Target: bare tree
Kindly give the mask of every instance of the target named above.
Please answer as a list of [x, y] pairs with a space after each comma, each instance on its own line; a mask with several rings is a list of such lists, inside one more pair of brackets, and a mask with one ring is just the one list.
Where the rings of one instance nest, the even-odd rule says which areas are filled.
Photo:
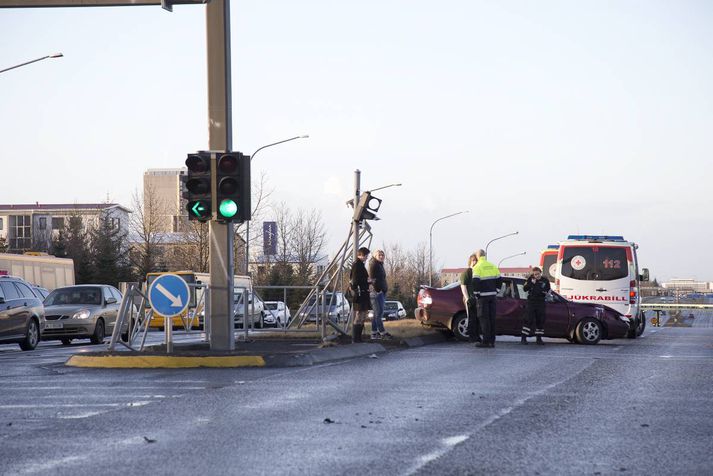
[[164, 235], [161, 231], [166, 212], [166, 206], [151, 184], [146, 184], [142, 195], [135, 189], [132, 199], [134, 213], [131, 214], [129, 225], [134, 241], [130, 254], [131, 263], [139, 277], [145, 277], [147, 273], [158, 271], [163, 260], [162, 245]]
[[320, 211], [315, 209], [307, 211], [301, 209], [293, 216], [292, 223], [292, 245], [295, 261], [296, 259], [296, 274], [301, 283], [308, 283], [313, 278], [314, 264], [320, 258], [325, 244], [326, 234]]
[[180, 234], [180, 237], [173, 248], [173, 253], [169, 260], [174, 267], [180, 269], [191, 270], [195, 272], [209, 272], [209, 224], [196, 221], [189, 221], [186, 226], [185, 231]]

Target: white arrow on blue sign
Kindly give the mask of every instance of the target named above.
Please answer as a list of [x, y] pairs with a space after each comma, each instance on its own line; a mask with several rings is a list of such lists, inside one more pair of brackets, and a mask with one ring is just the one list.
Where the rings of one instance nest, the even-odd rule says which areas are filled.
[[185, 311], [189, 303], [190, 291], [187, 282], [177, 275], [173, 274], [163, 274], [156, 278], [149, 289], [148, 295], [150, 304], [154, 311], [165, 317], [173, 317], [179, 315]]

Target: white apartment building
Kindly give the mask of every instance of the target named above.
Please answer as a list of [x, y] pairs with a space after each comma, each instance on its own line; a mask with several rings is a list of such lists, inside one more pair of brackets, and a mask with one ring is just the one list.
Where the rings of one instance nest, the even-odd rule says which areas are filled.
[[107, 213], [111, 218], [113, 226], [128, 233], [130, 209], [114, 203], [68, 204], [36, 204], [0, 204], [0, 238], [4, 239], [10, 253], [20, 253], [28, 251], [48, 251], [53, 238], [68, 225], [70, 216], [81, 216], [86, 229], [99, 224], [99, 220], [103, 213]]

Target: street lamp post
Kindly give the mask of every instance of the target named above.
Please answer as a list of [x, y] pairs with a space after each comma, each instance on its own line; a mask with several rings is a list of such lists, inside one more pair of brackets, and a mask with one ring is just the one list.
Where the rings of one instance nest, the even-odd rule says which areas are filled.
[[524, 251], [522, 252], [508, 256], [500, 260], [498, 264], [498, 267], [499, 269], [502, 262], [508, 259], [526, 254], [526, 251]]
[[487, 258], [488, 254], [488, 248], [491, 243], [498, 240], [511, 236], [517, 235], [520, 232], [516, 231], [512, 233], [511, 233], [501, 236], [495, 238], [489, 241], [486, 245], [485, 252]]
[[40, 61], [51, 58], [56, 58], [63, 57], [63, 53], [53, 53], [55, 54], [48, 55], [20, 64], [7, 68], [0, 70], [0, 74], [1, 73], [14, 69], [34, 63]]
[[[257, 153], [266, 148], [281, 144], [287, 142], [299, 139], [309, 138], [309, 135], [300, 135], [294, 137], [268, 144], [262, 146], [255, 150], [251, 156], [251, 162]], [[246, 275], [250, 276], [249, 269], [249, 250], [250, 228], [250, 221], [248, 220], [246, 224], [245, 256], [245, 267]]]
[[430, 228], [429, 235], [429, 286], [432, 286], [432, 243], [432, 235], [433, 229], [436, 223], [442, 220], [461, 214], [470, 212], [469, 210], [465, 210], [445, 216], [439, 218], [435, 220], [432, 224]]

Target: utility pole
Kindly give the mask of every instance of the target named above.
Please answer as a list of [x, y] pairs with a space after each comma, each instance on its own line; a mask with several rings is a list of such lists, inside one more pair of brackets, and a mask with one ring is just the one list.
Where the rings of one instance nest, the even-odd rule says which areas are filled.
[[[212, 0], [206, 8], [208, 89], [209, 145], [210, 150], [232, 152], [232, 111], [230, 41], [230, 0]], [[235, 350], [234, 323], [234, 245], [234, 223], [220, 223], [214, 217], [209, 226], [210, 234], [209, 251], [211, 284], [210, 291], [211, 315], [210, 350]], [[213, 207], [213, 212], [217, 213], [217, 207]], [[213, 170], [218, 170], [214, 165]]]

